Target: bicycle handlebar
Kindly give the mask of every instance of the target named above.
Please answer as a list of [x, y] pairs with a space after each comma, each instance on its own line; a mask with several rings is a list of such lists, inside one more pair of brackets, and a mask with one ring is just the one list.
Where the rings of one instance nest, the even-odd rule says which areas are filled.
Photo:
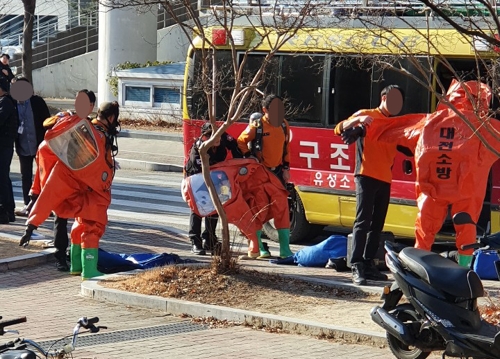
[[8, 342], [4, 344], [0, 345], [0, 353], [6, 349], [13, 347], [14, 347], [14, 346], [16, 342], [17, 341], [11, 341], [9, 342]]
[[88, 318], [87, 321], [87, 325], [83, 325], [82, 323], [82, 327], [87, 328], [85, 329], [89, 329], [88, 327], [93, 325], [99, 322], [99, 318], [98, 317], [94, 317], [92, 318]]
[[17, 318], [10, 320], [0, 321], [0, 335], [6, 334], [5, 333], [4, 328], [8, 326], [9, 326], [26, 322], [28, 318], [24, 317], [19, 317], [21, 318]]
[[[99, 322], [99, 317], [93, 317], [88, 319], [85, 317], [81, 317], [78, 321], [76, 325], [73, 330], [72, 340], [69, 344], [65, 345], [63, 349], [52, 354], [46, 351], [37, 343], [31, 340], [27, 339], [17, 339], [4, 344], [0, 345], [0, 352], [5, 350], [16, 346], [16, 344], [28, 344], [32, 346], [46, 357], [50, 355], [54, 355], [67, 354], [71, 353], [76, 347], [76, 340], [80, 330], [80, 328], [84, 328], [90, 330], [90, 332], [95, 333], [99, 331], [99, 329], [108, 329], [103, 326], [95, 326], [94, 324]], [[22, 317], [11, 320], [5, 321], [0, 321], [0, 335], [4, 334], [3, 328], [7, 326], [25, 322], [27, 321], [26, 317]]]

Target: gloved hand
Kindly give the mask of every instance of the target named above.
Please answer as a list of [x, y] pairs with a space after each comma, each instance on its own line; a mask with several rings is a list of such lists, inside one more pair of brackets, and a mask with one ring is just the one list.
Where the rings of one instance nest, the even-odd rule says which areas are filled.
[[26, 228], [25, 232], [22, 237], [20, 241], [19, 246], [21, 246], [25, 247], [29, 245], [33, 231], [37, 229], [37, 227], [31, 224], [28, 224]]
[[343, 131], [341, 135], [342, 139], [345, 144], [349, 145], [355, 142], [359, 138], [365, 136], [366, 132], [364, 126], [357, 126]]
[[28, 214], [28, 216], [30, 212], [35, 203], [38, 198], [39, 195], [37, 194], [30, 194], [29, 197], [30, 197], [30, 201], [27, 206], [26, 209]]

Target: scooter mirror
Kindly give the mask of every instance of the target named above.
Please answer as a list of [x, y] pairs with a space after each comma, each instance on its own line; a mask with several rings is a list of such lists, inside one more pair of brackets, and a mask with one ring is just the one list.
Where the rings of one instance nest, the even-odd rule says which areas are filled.
[[459, 212], [455, 214], [452, 219], [454, 224], [459, 225], [470, 224], [474, 224], [475, 226], [475, 222], [472, 219], [470, 215], [466, 212]]

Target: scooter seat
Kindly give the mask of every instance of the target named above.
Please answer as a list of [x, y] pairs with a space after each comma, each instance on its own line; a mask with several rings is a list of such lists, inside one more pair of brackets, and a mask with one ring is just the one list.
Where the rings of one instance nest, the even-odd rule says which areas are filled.
[[402, 263], [410, 270], [425, 281], [432, 286], [457, 298], [470, 299], [476, 298], [484, 296], [484, 291], [481, 280], [475, 272], [469, 269], [458, 265], [458, 264], [435, 253], [410, 247], [406, 247], [399, 253], [399, 257]]

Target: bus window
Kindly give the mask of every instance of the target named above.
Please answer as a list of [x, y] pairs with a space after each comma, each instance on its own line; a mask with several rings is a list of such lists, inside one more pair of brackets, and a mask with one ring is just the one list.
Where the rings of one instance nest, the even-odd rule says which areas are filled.
[[[259, 84], [258, 89], [265, 94], [278, 93], [278, 82], [280, 63], [279, 57], [275, 56], [266, 67]], [[265, 54], [259, 53], [248, 54], [246, 61], [242, 81], [244, 86], [249, 85], [258, 71], [261, 67], [265, 58]], [[257, 94], [252, 97], [242, 115], [241, 118], [248, 121], [249, 116], [254, 112], [262, 112], [261, 106], [262, 96]], [[240, 54], [239, 59], [239, 64], [241, 64], [243, 59], [243, 54]]]
[[[262, 80], [258, 88], [265, 94], [274, 93], [284, 98], [286, 110], [286, 118], [292, 122], [297, 122], [305, 124], [320, 124], [323, 118], [322, 111], [323, 67], [324, 56], [316, 55], [295, 55], [278, 55], [274, 56], [266, 67]], [[244, 83], [248, 84], [262, 65], [265, 55], [263, 54], [252, 54], [247, 57], [244, 73]], [[250, 108], [242, 117], [248, 117], [251, 112], [260, 111], [260, 104], [255, 104], [251, 103]], [[240, 55], [240, 63], [241, 63], [243, 55]]]
[[[453, 79], [458, 78], [464, 81], [475, 80], [479, 79], [491, 86], [493, 82], [490, 74], [493, 69], [489, 66], [490, 64], [474, 59], [447, 59], [447, 63], [439, 62], [436, 69], [436, 75], [444, 86], [444, 92], [446, 92]], [[492, 101], [491, 108], [494, 110], [498, 110], [499, 106], [499, 101], [498, 96], [492, 96]], [[436, 86], [438, 93], [442, 93], [440, 87]], [[495, 117], [500, 118], [497, 114]]]
[[[202, 65], [203, 61], [201, 51], [199, 50], [194, 53], [191, 66], [193, 70], [188, 72], [193, 75], [188, 80], [188, 86], [187, 90], [189, 115], [191, 119], [208, 119], [208, 103], [205, 91], [210, 92], [212, 89], [206, 86], [212, 86], [212, 66], [211, 59], [204, 59], [207, 61], [209, 73], [204, 79], [202, 75]], [[217, 119], [225, 119], [227, 113], [229, 101], [232, 94], [232, 89], [234, 86], [234, 81], [231, 76], [227, 76], [228, 73], [232, 75], [231, 62], [231, 53], [228, 51], [216, 51], [217, 69], [218, 74], [215, 86], [216, 94], [216, 115]]]
[[321, 124], [323, 121], [323, 107], [322, 103], [323, 93], [323, 83], [324, 55], [293, 55], [291, 56], [281, 56], [280, 91], [281, 96], [286, 100], [289, 112], [286, 118], [291, 122], [297, 122], [305, 124]]
[[[413, 113], [426, 113], [430, 112], [430, 98], [429, 91], [413, 78], [394, 69], [388, 68], [381, 68], [380, 65], [375, 64], [373, 75], [373, 83], [372, 90], [371, 107], [377, 107], [380, 102], [380, 93], [385, 86], [392, 85], [397, 85], [402, 88], [405, 98], [403, 108], [399, 115]], [[404, 69], [414, 76], [419, 79], [425, 84], [429, 84], [431, 75], [429, 59], [423, 58], [402, 58], [393, 63], [393, 67], [399, 67]], [[414, 63], [415, 60], [419, 61], [418, 65]], [[420, 71], [425, 70], [425, 75]]]
[[358, 110], [370, 108], [371, 88], [371, 70], [369, 65], [359, 57], [345, 57], [333, 58], [330, 70], [330, 81], [328, 99], [329, 97], [328, 112], [328, 124], [333, 125], [346, 119]]

